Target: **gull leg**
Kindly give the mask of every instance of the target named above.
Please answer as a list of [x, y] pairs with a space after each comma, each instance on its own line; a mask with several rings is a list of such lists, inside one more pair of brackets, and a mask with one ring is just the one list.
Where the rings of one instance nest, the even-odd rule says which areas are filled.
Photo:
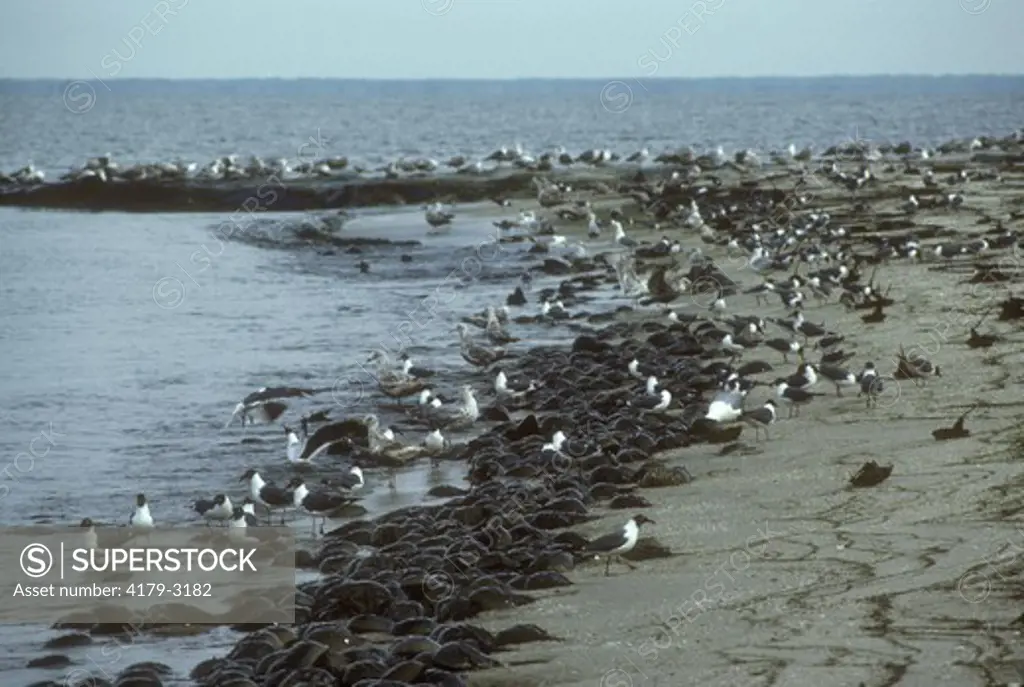
[[610, 574], [610, 569], [611, 555], [607, 555], [609, 556], [606, 556], [606, 565], [605, 576], [609, 576]]

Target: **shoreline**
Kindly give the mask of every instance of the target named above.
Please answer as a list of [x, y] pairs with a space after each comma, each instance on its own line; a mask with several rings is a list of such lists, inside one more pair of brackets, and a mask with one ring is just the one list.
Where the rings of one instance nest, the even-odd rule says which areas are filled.
[[[956, 675], [961, 684], [978, 684], [990, 667], [979, 658], [989, 654], [1003, 672], [1011, 657], [1011, 616], [1019, 615], [1000, 586], [1008, 564], [1003, 553], [1011, 524], [991, 521], [1007, 507], [996, 498], [1021, 473], [992, 434], [1018, 415], [1016, 390], [1005, 382], [1023, 355], [1002, 343], [998, 362], [961, 345], [968, 325], [978, 318], [966, 308], [993, 305], [1003, 286], [984, 282], [984, 290], [966, 288], [930, 264], [894, 264], [879, 271], [908, 317], [870, 328], [834, 302], [809, 305], [809, 319], [838, 328], [856, 344], [856, 360], [876, 359], [887, 374], [898, 344], [918, 345], [942, 364], [946, 375], [920, 388], [904, 381], [895, 400], [869, 412], [859, 400], [826, 395], [798, 419], [780, 421], [768, 442], [753, 442], [747, 430], [728, 456], [721, 446], [695, 442], [688, 447], [644, 450], [638, 464], [686, 465], [694, 483], [652, 490], [640, 484], [634, 492], [652, 504], [620, 511], [588, 506], [572, 531], [595, 537], [636, 512], [650, 513], [657, 522], [640, 540], [665, 546], [672, 554], [639, 561], [639, 569], [604, 577], [600, 567], [578, 558], [562, 573], [569, 581], [548, 591], [528, 590], [532, 602], [468, 618], [494, 634], [520, 624], [535, 624], [561, 641], [523, 644], [515, 653], [492, 653], [506, 665], [467, 673], [469, 685], [554, 685], [622, 687], [645, 684], [858, 684]], [[445, 556], [418, 571], [415, 585], [436, 610], [459, 596], [476, 581]], [[976, 387], [987, 403], [969, 422], [976, 434], [964, 440], [936, 443], [928, 433], [955, 420]], [[730, 263], [723, 250], [684, 230], [677, 232], [686, 248], [701, 247], [743, 288], [753, 285], [754, 273]], [[846, 480], [871, 457], [897, 465], [890, 480], [870, 489], [851, 490]], [[933, 231], [926, 240], [963, 235], [963, 216], [935, 209], [916, 218]], [[520, 527], [523, 516], [498, 507], [499, 525], [485, 528], [487, 553], [496, 554], [496, 540]], [[631, 320], [626, 342], [641, 339], [647, 325], [665, 326], [663, 312], [625, 315], [612, 328]], [[400, 516], [389, 513], [368, 526], [349, 523], [336, 530], [355, 540], [389, 530]], [[565, 400], [535, 412], [539, 421], [565, 414], [571, 422], [573, 440], [581, 438], [580, 414]], [[874, 228], [897, 217], [898, 189], [878, 193]], [[816, 201], [837, 217], [850, 196], [838, 190], [817, 194]], [[995, 214], [1007, 192], [977, 191], [984, 214]], [[761, 312], [750, 295], [728, 297], [731, 313]], [[511, 368], [543, 369], [544, 351], [520, 356]], [[574, 365], [559, 365], [560, 391], [584, 374]], [[672, 304], [678, 311], [704, 316], [697, 294]], [[443, 506], [404, 509], [436, 515], [462, 507], [459, 498]], [[530, 490], [515, 510], [543, 509], [544, 501]], [[762, 350], [750, 355], [788, 372], [793, 369]], [[665, 229], [630, 230], [639, 239], [657, 240]], [[613, 452], [627, 466], [633, 458], [622, 439]], [[942, 339], [934, 353], [926, 344], [942, 324]], [[850, 238], [860, 243], [871, 234], [867, 227]], [[297, 645], [284, 642], [276, 651], [293, 654]], [[949, 289], [968, 292], [952, 302]], [[531, 442], [526, 463], [538, 457]], [[386, 553], [387, 543], [374, 553], [374, 561]], [[478, 440], [474, 454], [489, 448]]]
[[519, 166], [496, 166], [472, 171], [393, 173], [389, 176], [344, 170], [318, 177], [287, 175], [273, 170], [233, 180], [193, 178], [180, 171], [166, 177], [160, 166], [136, 165], [157, 170], [151, 178], [103, 180], [97, 176], [73, 175], [67, 180], [29, 184], [12, 175], [0, 184], [0, 207], [99, 212], [125, 212], [132, 213], [287, 212], [427, 204], [439, 201], [455, 204], [474, 203], [494, 198], [521, 199], [537, 198], [533, 178], [540, 176], [574, 186], [578, 191], [664, 178], [698, 164], [698, 175], [708, 179], [724, 175], [764, 179], [772, 174], [816, 174], [832, 162], [880, 165], [928, 165], [938, 173], [955, 172], [969, 165], [989, 165], [1010, 170], [1024, 166], [1024, 152], [1020, 140], [1008, 137], [1001, 139], [987, 139], [976, 148], [961, 143], [922, 159], [927, 153], [907, 144], [885, 146], [883, 152], [864, 144], [831, 147], [819, 155], [783, 160], [775, 154], [761, 158], [751, 151], [741, 151], [734, 156], [715, 159], [685, 149], [639, 163], [616, 160], [608, 163], [578, 162], [567, 165], [548, 159], [542, 164], [533, 162]]

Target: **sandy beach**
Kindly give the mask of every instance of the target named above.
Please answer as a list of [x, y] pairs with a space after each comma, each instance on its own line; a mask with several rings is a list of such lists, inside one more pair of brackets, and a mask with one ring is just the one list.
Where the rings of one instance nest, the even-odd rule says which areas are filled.
[[[779, 420], [768, 441], [755, 442], [745, 430], [741, 449], [721, 456], [719, 446], [701, 445], [658, 456], [688, 468], [696, 480], [689, 485], [643, 491], [655, 506], [644, 512], [658, 523], [644, 530], [676, 555], [638, 563], [635, 572], [615, 565], [607, 578], [600, 563], [575, 571], [575, 587], [545, 595], [534, 605], [485, 617], [492, 630], [514, 621], [536, 623], [564, 641], [530, 645], [506, 659], [512, 668], [471, 674], [471, 685], [511, 685], [613, 687], [689, 685], [1004, 685], [1021, 680], [1016, 579], [1024, 533], [1019, 527], [1019, 446], [1021, 333], [1014, 323], [995, 322], [995, 311], [980, 328], [1006, 337], [989, 349], [970, 350], [964, 343], [983, 312], [1008, 295], [1008, 284], [964, 284], [970, 268], [953, 273], [932, 261], [912, 265], [902, 261], [878, 268], [877, 279], [897, 302], [882, 324], [863, 324], [861, 314], [833, 303], [808, 307], [808, 319], [844, 334], [856, 354], [851, 369], [873, 360], [883, 375], [893, 374], [898, 348], [916, 349], [940, 366], [942, 375], [921, 385], [890, 379], [876, 409], [850, 393], [839, 399], [826, 382], [820, 388], [828, 393], [792, 420]], [[1006, 217], [1024, 190], [1020, 178], [1005, 174], [1003, 183], [968, 187], [965, 212], [920, 212], [915, 223], [969, 235], [993, 228], [973, 224], [983, 215]], [[849, 478], [868, 460], [895, 465], [891, 477], [878, 486], [856, 489]], [[702, 247], [743, 288], [760, 281], [719, 249]], [[971, 437], [939, 442], [930, 435], [979, 403], [966, 422]], [[750, 295], [727, 299], [730, 314], [765, 313]], [[887, 192], [893, 200], [872, 202], [875, 213], [896, 213], [902, 191], [893, 183]], [[613, 512], [583, 532], [594, 536], [621, 523], [629, 513]], [[743, 358], [767, 360], [783, 375], [793, 371], [772, 351], [759, 349]], [[829, 210], [849, 203], [845, 193], [822, 191], [815, 200]], [[756, 408], [773, 390], [756, 387], [746, 401]], [[707, 309], [682, 299], [672, 306], [679, 312]], [[999, 262], [1002, 271], [1019, 267], [1021, 258], [1011, 255]], [[776, 303], [770, 315], [787, 314]], [[685, 247], [702, 245], [693, 235]]]

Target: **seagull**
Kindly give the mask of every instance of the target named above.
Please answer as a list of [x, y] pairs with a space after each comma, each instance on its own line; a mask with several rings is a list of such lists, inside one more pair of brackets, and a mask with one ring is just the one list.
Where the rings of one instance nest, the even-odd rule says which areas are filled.
[[286, 426], [284, 430], [286, 434], [286, 456], [289, 463], [297, 465], [300, 464], [308, 464], [311, 460], [307, 458], [302, 458], [303, 448], [303, 443], [292, 429]]
[[757, 409], [743, 412], [741, 418], [745, 422], [755, 428], [755, 440], [758, 438], [760, 431], [764, 431], [766, 440], [769, 440], [768, 427], [773, 424], [777, 420], [776, 406], [775, 402], [769, 399], [765, 403], [762, 407]]
[[621, 561], [632, 570], [636, 567], [620, 557], [633, 550], [639, 538], [639, 528], [644, 524], [656, 524], [654, 521], [641, 514], [633, 517], [618, 531], [604, 535], [588, 543], [586, 551], [607, 555], [605, 576], [610, 575], [610, 565], [612, 557], [619, 556]]
[[321, 479], [321, 484], [336, 490], [343, 495], [352, 495], [365, 485], [363, 470], [358, 466], [351, 466], [348, 471], [344, 473], [339, 477], [329, 477]]
[[452, 212], [445, 211], [441, 203], [439, 202], [425, 208], [425, 218], [427, 223], [435, 230], [445, 226], [450, 225], [455, 216]]
[[814, 397], [824, 395], [819, 393], [810, 392], [802, 388], [794, 387], [789, 386], [785, 379], [777, 379], [774, 384], [776, 388], [776, 393], [778, 397], [789, 405], [789, 417], [798, 416], [800, 407], [810, 402]]
[[741, 417], [743, 413], [742, 406], [744, 396], [742, 392], [735, 388], [728, 388], [718, 392], [712, 401], [705, 416], [708, 419], [723, 423], [735, 421]]
[[638, 379], [642, 379], [654, 375], [655, 371], [651, 366], [643, 365], [634, 357], [627, 366], [628, 371], [631, 376]]
[[807, 338], [823, 336], [826, 332], [822, 326], [817, 325], [805, 320], [802, 311], [797, 310], [791, 323], [792, 331], [802, 334]]
[[500, 347], [492, 348], [488, 348], [473, 342], [469, 333], [468, 326], [463, 323], [459, 323], [456, 327], [460, 337], [460, 351], [464, 359], [472, 365], [480, 367], [485, 367], [507, 356], [506, 350]]
[[300, 464], [308, 464], [332, 447], [337, 444], [351, 443], [356, 439], [362, 436], [363, 430], [363, 424], [354, 418], [324, 425], [318, 428], [302, 445], [301, 451], [297, 459], [289, 462]]
[[419, 405], [431, 408], [440, 408], [443, 404], [441, 398], [434, 394], [433, 389], [425, 389], [420, 393], [419, 400]]
[[842, 397], [842, 387], [850, 387], [859, 385], [856, 375], [843, 368], [836, 365], [822, 363], [817, 366], [819, 373], [828, 380], [832, 381], [836, 388], [836, 395]]
[[547, 443], [542, 446], [542, 452], [549, 451], [560, 454], [562, 453], [561, 449], [567, 439], [566, 435], [561, 430], [557, 430], [552, 436], [551, 442]]
[[403, 353], [400, 359], [402, 362], [402, 373], [410, 377], [417, 378], [427, 378], [435, 376], [435, 371], [415, 365], [412, 360], [407, 354]]
[[331, 485], [344, 490], [351, 491], [355, 491], [362, 488], [365, 484], [364, 473], [360, 467], [354, 465], [338, 480], [332, 480]]
[[236, 506], [232, 511], [228, 524], [230, 533], [235, 536], [244, 536], [244, 531], [247, 527], [256, 526], [259, 524], [254, 515], [240, 506]]
[[154, 528], [154, 523], [145, 494], [140, 493], [136, 497], [136, 506], [131, 515], [130, 520], [131, 527], [139, 529], [149, 530]]
[[505, 329], [499, 321], [494, 307], [489, 306], [487, 309], [487, 320], [485, 330], [487, 336], [491, 342], [500, 345], [519, 341], [519, 339], [510, 335]]
[[636, 408], [641, 410], [660, 411], [667, 409], [671, 402], [672, 396], [670, 392], [666, 389], [662, 389], [655, 397], [646, 393], [626, 403], [631, 407]]
[[86, 530], [82, 536], [83, 544], [83, 548], [90, 549], [94, 549], [98, 548], [98, 536], [95, 530], [93, 521], [89, 518], [84, 518], [78, 526]]
[[317, 390], [288, 387], [263, 387], [243, 398], [235, 407], [225, 427], [229, 426], [237, 417], [241, 416], [242, 424], [269, 423], [274, 421], [286, 410], [287, 406], [275, 400], [282, 398], [306, 397], [315, 394]]
[[877, 405], [877, 396], [881, 394], [884, 389], [882, 380], [878, 375], [873, 362], [867, 362], [857, 378], [860, 388], [858, 397], [863, 395], [867, 397], [866, 404], [869, 409], [872, 405]]
[[792, 388], [798, 388], [807, 389], [815, 385], [818, 381], [817, 370], [815, 365], [808, 363], [801, 363], [798, 367], [797, 372], [785, 379], [788, 386]]
[[479, 408], [472, 386], [464, 384], [461, 390], [462, 400], [462, 405], [441, 424], [447, 429], [462, 429], [468, 427], [477, 421], [480, 415]]
[[395, 438], [394, 431], [389, 428], [382, 428], [378, 417], [373, 414], [367, 414], [363, 421], [367, 429], [367, 435], [369, 451], [375, 454], [381, 453], [386, 449], [400, 444]]
[[509, 380], [504, 371], [499, 369], [494, 383], [495, 393], [500, 397], [521, 398], [534, 391], [538, 388], [535, 382], [532, 381], [526, 382], [522, 380]]
[[625, 234], [622, 224], [617, 220], [611, 220], [611, 226], [613, 227], [615, 234], [615, 242], [627, 248], [634, 248], [637, 246], [637, 242], [633, 239]]
[[423, 447], [432, 455], [437, 455], [441, 453], [449, 447], [450, 443], [442, 434], [440, 430], [436, 428], [428, 433], [423, 443]]
[[[238, 481], [249, 481], [249, 494], [253, 501], [264, 505], [271, 513], [276, 509], [283, 511], [293, 505], [293, 497], [290, 491], [272, 484], [267, 484], [255, 469], [248, 469]], [[282, 512], [282, 525], [285, 519]]]
[[241, 508], [245, 514], [247, 525], [251, 527], [259, 524], [255, 516], [255, 503], [248, 495], [243, 501]]
[[551, 320], [564, 320], [571, 317], [564, 305], [560, 300], [554, 300], [546, 299], [541, 303], [540, 314], [540, 318]]
[[389, 369], [387, 357], [382, 351], [376, 350], [368, 357], [367, 361], [375, 366], [378, 387], [387, 397], [400, 400], [418, 394], [430, 385], [425, 379], [410, 375], [406, 372], [404, 362], [402, 370]]
[[317, 519], [321, 518], [320, 534], [323, 534], [328, 514], [352, 502], [352, 499], [340, 494], [324, 491], [318, 491], [310, 492], [303, 479], [297, 476], [289, 481], [287, 488], [292, 490], [294, 507], [305, 512], [311, 516], [314, 535]]
[[212, 500], [200, 499], [194, 502], [194, 511], [204, 518], [208, 524], [212, 521], [224, 522], [230, 519], [234, 510], [231, 499], [222, 493], [216, 495]]
[[782, 354], [784, 362], [789, 362], [788, 359], [789, 354], [799, 354], [803, 348], [802, 344], [796, 341], [792, 341], [782, 338], [775, 338], [764, 341], [764, 345]]

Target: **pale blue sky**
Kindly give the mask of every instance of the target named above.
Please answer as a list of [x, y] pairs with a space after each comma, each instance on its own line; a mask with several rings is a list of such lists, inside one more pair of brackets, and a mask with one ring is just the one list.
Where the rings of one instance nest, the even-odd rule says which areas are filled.
[[45, 78], [147, 78], [333, 77], [352, 78], [680, 77], [855, 74], [1024, 73], [1024, 0], [584, 0], [112, 0], [24, 0], [5, 3], [0, 31], [0, 77]]

